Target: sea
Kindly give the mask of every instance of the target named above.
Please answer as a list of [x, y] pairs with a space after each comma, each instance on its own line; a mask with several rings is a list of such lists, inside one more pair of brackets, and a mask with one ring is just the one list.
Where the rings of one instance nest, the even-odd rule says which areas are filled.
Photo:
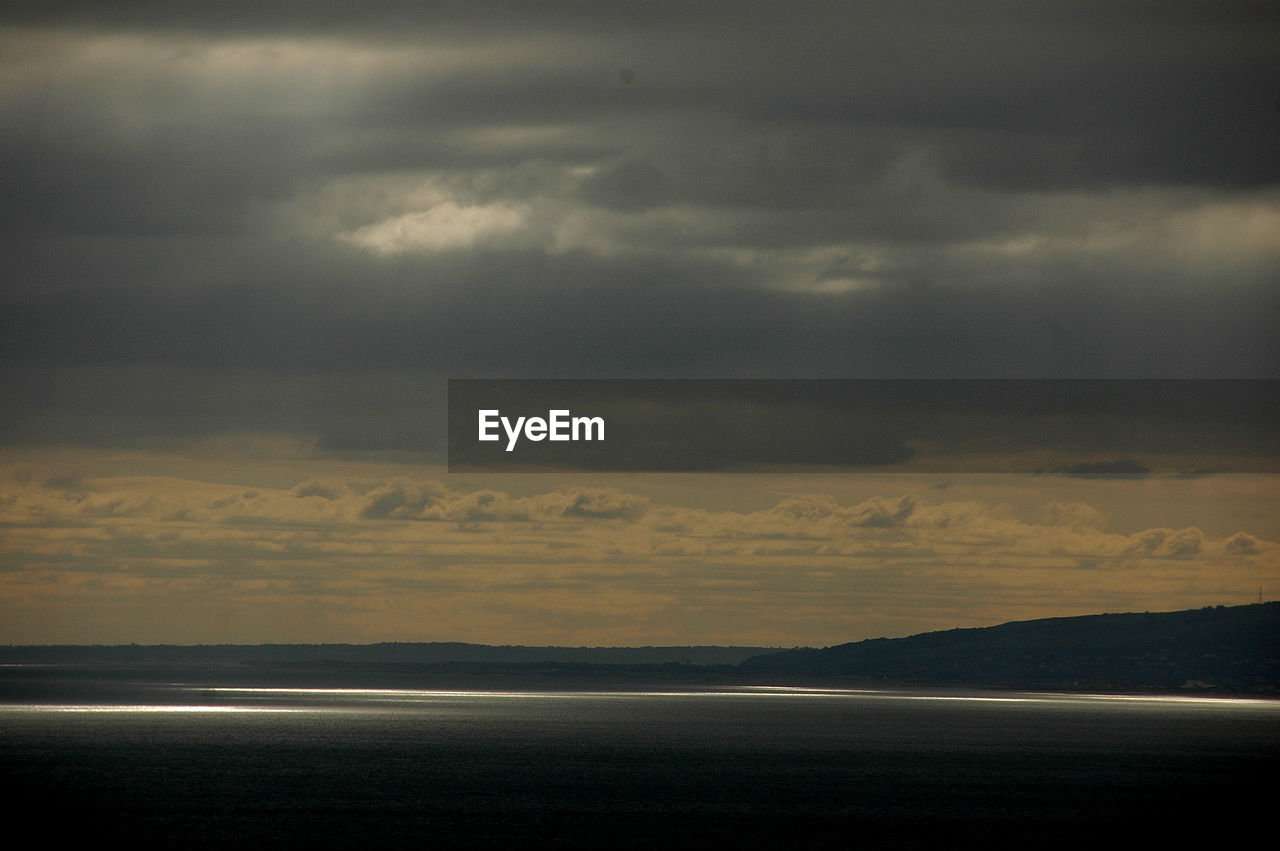
[[546, 678], [343, 676], [180, 668], [10, 665], [0, 668], [0, 772], [12, 836], [25, 824], [42, 844], [123, 842], [143, 848], [1080, 848], [1083, 843], [1252, 844], [1257, 829], [1273, 835], [1280, 763], [1280, 704], [1278, 700], [1216, 696], [1086, 694], [665, 681], [547, 683]]

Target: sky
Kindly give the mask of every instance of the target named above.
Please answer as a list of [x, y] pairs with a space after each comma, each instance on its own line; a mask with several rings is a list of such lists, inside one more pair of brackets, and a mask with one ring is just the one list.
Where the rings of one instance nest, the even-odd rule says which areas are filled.
[[706, 644], [813, 645], [1036, 617], [1247, 603], [1280, 595], [1280, 483], [1274, 473], [1116, 478], [925, 473], [770, 474], [449, 474], [445, 460], [445, 389], [448, 378], [1280, 378], [1280, 8], [1269, 2], [400, 2], [6, 3], [0, 17], [0, 643], [170, 643], [427, 640], [580, 645]]

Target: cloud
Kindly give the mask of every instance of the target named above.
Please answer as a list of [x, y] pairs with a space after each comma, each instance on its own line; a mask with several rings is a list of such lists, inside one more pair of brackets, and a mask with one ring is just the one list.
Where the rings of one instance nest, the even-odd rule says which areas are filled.
[[[0, 383], [13, 403], [0, 412], [0, 444], [55, 448], [55, 461], [2, 483], [4, 621], [48, 640], [134, 639], [140, 610], [170, 623], [160, 640], [227, 640], [218, 618], [235, 609], [256, 626], [237, 640], [431, 637], [504, 641], [581, 635], [584, 641], [691, 636], [809, 642], [1002, 618], [1109, 608], [1218, 603], [1205, 589], [1270, 583], [1277, 550], [1267, 529], [1210, 526], [1184, 505], [1167, 517], [1141, 514], [1160, 478], [1041, 477], [1016, 509], [981, 487], [817, 494], [812, 480], [771, 504], [717, 506], [594, 485], [507, 489], [427, 480], [419, 462], [443, 446], [445, 377], [1273, 377], [1280, 358], [1277, 225], [1280, 127], [1274, 108], [1278, 10], [1268, 3], [811, 3], [735, 2], [626, 4], [584, 15], [580, 3], [201, 4], [14, 3], [0, 10]], [[88, 447], [183, 455], [181, 476], [157, 461], [135, 476], [63, 462]], [[357, 467], [376, 454], [413, 462], [389, 472]], [[1212, 515], [1216, 482], [1185, 482]], [[1272, 497], [1263, 489], [1235, 503], [1241, 519]], [[1117, 488], [1129, 502], [1095, 503], [1093, 488]], [[1255, 453], [1273, 446], [1272, 432], [1259, 430]], [[236, 471], [270, 468], [247, 485]]]
[[[930, 621], [973, 625], [1047, 613], [1189, 607], [1214, 603], [1220, 584], [1256, 589], [1280, 576], [1280, 544], [1252, 532], [1208, 533], [1193, 525], [1106, 532], [1110, 513], [1088, 503], [1054, 500], [1039, 517], [1025, 516], [1001, 500], [1019, 489], [991, 489], [983, 476], [925, 496], [894, 491], [852, 500], [817, 491], [783, 494], [757, 510], [691, 506], [622, 488], [582, 483], [553, 487], [522, 479], [524, 493], [403, 476], [376, 479], [380, 464], [276, 460], [265, 477], [277, 484], [244, 484], [177, 476], [116, 476], [91, 471], [112, 456], [104, 454], [85, 469], [82, 494], [47, 488], [22, 465], [7, 471], [0, 485], [0, 522], [5, 523], [0, 611], [43, 612], [48, 623], [90, 602], [115, 627], [95, 640], [127, 640], [138, 600], [167, 610], [180, 600], [219, 599], [263, 625], [260, 640], [307, 640], [358, 624], [364, 640], [540, 640], [563, 643], [571, 633], [588, 643], [622, 643], [667, 635], [728, 642], [752, 635], [790, 643], [824, 643], [905, 631]], [[1056, 479], [1057, 487], [1105, 496], [1113, 489], [1151, 488], [1153, 482]], [[206, 640], [229, 640], [198, 605], [188, 625]], [[302, 462], [313, 471], [290, 482], [277, 481]], [[1162, 480], [1162, 487], [1197, 490], [1207, 483]], [[684, 498], [706, 491], [691, 484]], [[236, 467], [219, 465], [222, 480]]]
[[444, 486], [433, 482], [415, 483], [405, 478], [398, 478], [367, 493], [364, 498], [364, 506], [359, 515], [365, 519], [405, 518], [421, 517], [428, 508], [438, 504], [446, 492]]
[[525, 225], [527, 210], [507, 204], [461, 206], [451, 201], [444, 201], [427, 210], [407, 213], [361, 227], [353, 231], [339, 235], [338, 239], [381, 255], [392, 255], [417, 251], [428, 253], [470, 247], [482, 242], [490, 242], [518, 231]]
[[1137, 460], [1125, 458], [1108, 461], [1082, 462], [1057, 470], [1061, 474], [1085, 477], [1112, 476], [1141, 477], [1149, 474], [1150, 470], [1143, 464]]
[[612, 209], [635, 210], [658, 206], [672, 195], [671, 180], [663, 171], [646, 158], [623, 160], [595, 170], [581, 183], [579, 190], [583, 198], [592, 203]]
[[587, 519], [635, 519], [645, 512], [649, 504], [647, 499], [613, 489], [601, 488], [591, 488], [567, 492], [562, 495], [568, 501], [562, 510], [563, 516]]
[[875, 499], [856, 507], [849, 524], [862, 527], [886, 528], [904, 525], [915, 511], [916, 503], [914, 497], [906, 495], [895, 501]]
[[1260, 552], [1260, 541], [1255, 537], [1244, 532], [1239, 532], [1225, 541], [1223, 547], [1229, 553], [1235, 555], [1253, 555]]
[[[1176, 558], [1196, 556], [1203, 552], [1205, 545], [1205, 536], [1198, 528], [1190, 527], [1181, 530], [1165, 529], [1152, 529], [1130, 536], [1127, 552], [1155, 556], [1164, 556]], [[1228, 544], [1227, 548], [1233, 552], [1237, 552], [1239, 547]]]
[[6, 388], [29, 401], [0, 419], [0, 438], [120, 444], [218, 431], [306, 432], [342, 449], [422, 448], [404, 390], [416, 375], [865, 376], [1273, 376], [1276, 357], [1278, 132], [1269, 80], [1277, 49], [1263, 34], [1276, 12], [1247, 4], [1091, 7], [1087, 17], [1049, 3], [748, 5], [645, 5], [591, 17], [555, 3], [534, 13], [509, 2], [421, 7], [388, 2], [371, 11], [165, 8], [10, 3], [0, 15], [1, 257], [13, 282], [0, 296], [0, 363]]
[[342, 482], [335, 482], [312, 478], [295, 485], [289, 492], [296, 497], [302, 499], [309, 497], [319, 497], [325, 500], [332, 501], [350, 499], [353, 495], [349, 486]]
[[1105, 519], [1097, 509], [1085, 503], [1073, 502], [1067, 503], [1052, 501], [1046, 505], [1043, 513], [1048, 523], [1059, 526], [1105, 528]]

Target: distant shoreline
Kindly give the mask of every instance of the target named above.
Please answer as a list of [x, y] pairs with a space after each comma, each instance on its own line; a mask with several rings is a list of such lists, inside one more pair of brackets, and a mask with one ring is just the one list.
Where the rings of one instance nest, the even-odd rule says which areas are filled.
[[875, 639], [820, 649], [779, 650], [770, 648], [705, 646], [614, 648], [495, 646], [454, 643], [420, 643], [260, 645], [41, 645], [0, 647], [0, 664], [12, 672], [25, 668], [98, 670], [107, 676], [152, 669], [213, 679], [347, 684], [353, 687], [394, 687], [416, 688], [445, 683], [535, 684], [540, 688], [630, 688], [655, 683], [678, 685], [844, 685], [851, 688], [968, 688], [1075, 693], [1228, 694], [1280, 697], [1280, 602], [1164, 613], [1110, 614], [1014, 622], [991, 627], [926, 633], [901, 639]]

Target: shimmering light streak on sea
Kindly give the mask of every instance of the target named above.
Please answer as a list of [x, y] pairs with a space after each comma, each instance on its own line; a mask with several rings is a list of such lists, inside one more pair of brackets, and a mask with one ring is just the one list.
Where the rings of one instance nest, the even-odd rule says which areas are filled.
[[648, 713], [661, 707], [740, 707], [793, 706], [798, 712], [805, 706], [841, 713], [871, 711], [877, 706], [886, 711], [905, 711], [908, 705], [930, 714], [945, 707], [989, 707], [1000, 715], [1021, 708], [1073, 713], [1097, 711], [1123, 714], [1165, 712], [1223, 716], [1244, 713], [1260, 718], [1280, 718], [1280, 700], [1210, 696], [1085, 694], [1018, 692], [937, 692], [764, 685], [741, 685], [707, 689], [587, 690], [345, 688], [341, 687], [212, 686], [173, 682], [135, 684], [155, 697], [151, 702], [138, 702], [138, 694], [120, 693], [115, 701], [110, 697], [34, 702], [30, 698], [0, 705], [0, 717], [29, 713], [104, 713], [149, 715], [285, 713], [346, 714], [401, 712], [417, 715], [446, 713], [461, 716], [492, 712], [527, 718], [559, 716], [568, 704]]
[[17, 705], [0, 705], [0, 713], [149, 713], [280, 713], [303, 712], [308, 710], [285, 707], [261, 706], [173, 705], [141, 704], [118, 705], [106, 704], [19, 704]]
[[[1189, 836], [1211, 846], [1225, 824], [1245, 823], [1264, 810], [1280, 758], [1280, 701], [1191, 695], [1118, 695], [969, 690], [613, 681], [597, 692], [587, 683], [542, 678], [437, 681], [354, 672], [362, 680], [307, 680], [295, 672], [91, 668], [12, 671], [0, 679], [0, 775], [7, 779], [15, 812], [55, 810], [79, 814], [70, 827], [83, 844], [118, 837], [136, 846], [381, 848], [549, 846], [629, 848], [771, 846], [910, 848], [1020, 846], [1071, 848], [1102, 843], [1187, 845]], [[1187, 812], [1213, 813], [1213, 819], [1187, 822], [1169, 816]]]
[[935, 702], [967, 702], [1001, 704], [1089, 705], [1102, 703], [1121, 706], [1194, 707], [1217, 709], [1240, 707], [1280, 711], [1280, 701], [1262, 699], [1211, 696], [1038, 693], [943, 694], [884, 690], [821, 688], [761, 685], [731, 687], [709, 690], [649, 690], [605, 691], [439, 690], [338, 688], [222, 687], [187, 690], [230, 695], [317, 698], [330, 697], [381, 700], [426, 701], [443, 699], [552, 700], [671, 698], [705, 699], [710, 698], [868, 699]]

